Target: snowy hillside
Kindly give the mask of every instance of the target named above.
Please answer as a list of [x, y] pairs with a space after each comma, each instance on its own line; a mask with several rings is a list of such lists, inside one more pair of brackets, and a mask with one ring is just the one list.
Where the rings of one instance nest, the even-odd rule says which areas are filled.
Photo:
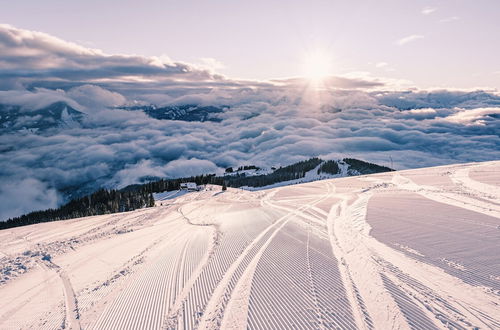
[[393, 329], [500, 328], [500, 161], [493, 161], [325, 180], [252, 192], [231, 188], [224, 192], [217, 186], [208, 186], [205, 191], [174, 195], [159, 195], [156, 207], [129, 212], [39, 224], [0, 231], [0, 329], [34, 328], [151, 329], [172, 328], [197, 329], [321, 329]]
[[[349, 170], [350, 165], [346, 163], [341, 160], [331, 160], [328, 162], [335, 162], [338, 167], [338, 171], [334, 173], [321, 172], [321, 166], [327, 161], [321, 160], [321, 163], [315, 167], [311, 170], [305, 172], [303, 177], [297, 179], [291, 180], [281, 181], [271, 184], [258, 187], [244, 185], [244, 186], [239, 187], [246, 190], [254, 191], [273, 188], [316, 181], [321, 180], [329, 179], [346, 177], [350, 176], [363, 175], [355, 170]], [[273, 173], [273, 170], [260, 169], [253, 171], [241, 171], [247, 176], [251, 176], [268, 175]]]

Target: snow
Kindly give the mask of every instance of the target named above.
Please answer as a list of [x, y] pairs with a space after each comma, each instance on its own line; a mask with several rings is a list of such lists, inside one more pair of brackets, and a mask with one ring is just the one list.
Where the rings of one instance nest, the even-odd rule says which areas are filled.
[[78, 121], [74, 120], [72, 116], [68, 113], [68, 110], [66, 106], [61, 113], [61, 125], [65, 126], [67, 128], [78, 128], [80, 127], [80, 123]]
[[253, 176], [266, 175], [271, 173], [274, 171], [270, 168], [261, 168], [257, 169], [241, 170], [234, 169], [234, 172], [224, 173], [225, 176], [234, 176], [238, 175]]
[[164, 201], [172, 200], [176, 198], [184, 195], [190, 192], [187, 190], [176, 190], [174, 191], [170, 191], [159, 193], [154, 193], [153, 195], [154, 201], [155, 199], [156, 204], [160, 204]]
[[[177, 191], [155, 194], [156, 206], [131, 212], [39, 224], [0, 231], [0, 329], [34, 328], [151, 329], [179, 328], [188, 329], [265, 329], [282, 328], [327, 329], [393, 329], [500, 328], [500, 260], [498, 254], [500, 247], [500, 161], [445, 166], [356, 177], [335, 178], [253, 191], [229, 188], [221, 194], [221, 187], [209, 186], [198, 192]], [[318, 180], [315, 168], [304, 180]]]
[[298, 179], [278, 182], [273, 184], [260, 187], [254, 187], [244, 186], [240, 189], [251, 191], [265, 190], [273, 188], [282, 187], [291, 185], [304, 183], [328, 179], [345, 177], [348, 176], [347, 170], [349, 166], [343, 162], [338, 164], [341, 172], [338, 174], [332, 175], [334, 174], [322, 173], [318, 174], [318, 169], [320, 168], [321, 164], [309, 171], [305, 173], [304, 177]]

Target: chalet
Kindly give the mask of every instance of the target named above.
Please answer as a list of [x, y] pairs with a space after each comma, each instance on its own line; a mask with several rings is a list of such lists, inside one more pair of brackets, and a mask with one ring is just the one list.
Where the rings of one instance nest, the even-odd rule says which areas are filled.
[[180, 184], [180, 188], [183, 190], [194, 191], [198, 191], [199, 189], [199, 188], [196, 183], [192, 182], [185, 182]]

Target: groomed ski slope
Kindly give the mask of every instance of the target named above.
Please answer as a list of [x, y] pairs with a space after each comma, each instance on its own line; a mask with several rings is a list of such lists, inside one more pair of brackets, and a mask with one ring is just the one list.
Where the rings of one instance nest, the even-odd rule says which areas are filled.
[[219, 329], [500, 329], [500, 161], [430, 168], [320, 181], [253, 192], [231, 189], [223, 193], [216, 186], [158, 202], [156, 207], [131, 212], [40, 224], [0, 231], [0, 329]]

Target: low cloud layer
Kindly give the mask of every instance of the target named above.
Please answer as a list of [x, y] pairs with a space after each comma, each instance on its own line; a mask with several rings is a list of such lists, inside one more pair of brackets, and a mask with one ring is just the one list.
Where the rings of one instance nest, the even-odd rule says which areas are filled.
[[[333, 77], [324, 82], [324, 88], [316, 90], [299, 78], [268, 82], [235, 81], [187, 64], [156, 62], [151, 59], [134, 56], [110, 56], [39, 33], [1, 26], [0, 34], [0, 65], [0, 80], [4, 81], [0, 94], [0, 104], [20, 106], [20, 112], [28, 112], [61, 102], [85, 114], [79, 125], [70, 127], [64, 125], [37, 132], [22, 129], [1, 131], [0, 143], [0, 220], [33, 210], [57, 206], [69, 197], [88, 192], [99, 187], [120, 187], [158, 177], [176, 177], [206, 173], [222, 172], [225, 167], [243, 165], [272, 166], [283, 165], [315, 156], [329, 158], [354, 157], [390, 166], [391, 159], [397, 169], [412, 168], [462, 162], [500, 159], [500, 96], [494, 92], [480, 91], [390, 91], [387, 83], [382, 80]], [[150, 104], [160, 106], [190, 104], [224, 107], [224, 112], [217, 114], [219, 122], [191, 122], [153, 119], [141, 111], [124, 110], [125, 106]], [[16, 120], [29, 120], [26, 115]]]

